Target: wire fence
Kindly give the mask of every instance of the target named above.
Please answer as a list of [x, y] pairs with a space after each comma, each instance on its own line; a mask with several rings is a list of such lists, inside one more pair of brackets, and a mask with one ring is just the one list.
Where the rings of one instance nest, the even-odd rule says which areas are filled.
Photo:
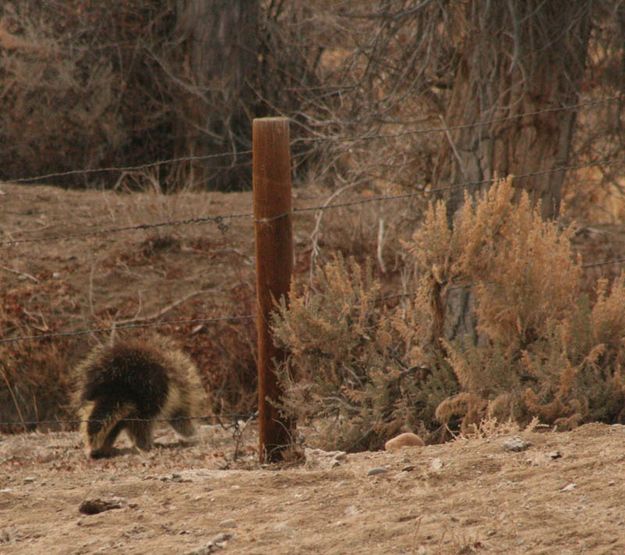
[[477, 128], [509, 121], [516, 121], [528, 117], [533, 117], [538, 115], [566, 111], [577, 111], [583, 108], [597, 108], [610, 104], [620, 102], [624, 99], [623, 95], [619, 94], [598, 99], [586, 101], [568, 105], [543, 108], [539, 110], [523, 112], [504, 116], [490, 118], [476, 122], [468, 122], [456, 125], [431, 127], [392, 133], [378, 133], [366, 134], [356, 137], [352, 137], [340, 135], [332, 136], [306, 137], [295, 139], [294, 144], [300, 142], [304, 143], [326, 141], [330, 140], [335, 141], [352, 143], [420, 135], [446, 133], [453, 131]]
[[[210, 318], [190, 318], [157, 320], [145, 322], [132, 322], [106, 327], [101, 327], [72, 330], [64, 330], [53, 332], [0, 338], [0, 345], [30, 341], [35, 341], [65, 337], [75, 337], [113, 333], [117, 331], [158, 327], [180, 326], [185, 325], [200, 324], [235, 323], [255, 320], [256, 316], [252, 314], [239, 314], [235, 315], [228, 315]], [[595, 268], [605, 266], [625, 264], [625, 257], [581, 264], [582, 269]], [[410, 297], [416, 294], [413, 290], [389, 295], [380, 296], [377, 300], [378, 304], [397, 299]]]
[[[233, 449], [230, 457], [224, 455], [225, 459], [235, 461], [239, 460], [244, 439], [244, 434], [249, 426], [258, 416], [258, 411], [244, 413], [236, 413], [206, 414], [193, 416], [170, 418], [124, 418], [119, 421], [121, 425], [140, 422], [148, 424], [161, 423], [175, 424], [177, 422], [196, 422], [218, 426], [223, 430], [231, 434]], [[65, 418], [56, 419], [0, 421], [0, 430], [22, 431], [26, 432], [44, 427], [53, 428], [57, 431], [70, 431], [83, 424], [96, 423], [107, 424], [108, 420], [92, 418], [87, 419]]]
[[[0, 241], [0, 246], [10, 246], [29, 243], [41, 243], [74, 240], [101, 235], [108, 237], [112, 234], [133, 231], [142, 231], [166, 227], [173, 227], [194, 224], [201, 224], [214, 223], [222, 231], [228, 231], [227, 221], [242, 219], [253, 219], [253, 212], [246, 213], [227, 213], [151, 223], [143, 223], [132, 225], [97, 229], [70, 235], [58, 235], [36, 238], [11, 239]], [[493, 179], [485, 179], [477, 181], [467, 181], [448, 186], [431, 188], [426, 185], [418, 186], [416, 191], [392, 195], [382, 195], [335, 203], [293, 208], [293, 215], [352, 207], [381, 202], [398, 201], [455, 190], [481, 186], [491, 183]], [[625, 160], [603, 159], [580, 164], [574, 164], [559, 166], [555, 168], [520, 174], [513, 176], [515, 180], [520, 180], [550, 174], [595, 167], [608, 167], [621, 164], [625, 164]], [[276, 219], [285, 217], [288, 213], [283, 213], [271, 218]]]
[[[205, 161], [210, 159], [214, 159], [228, 157], [235, 155], [241, 156], [252, 154], [251, 149], [237, 152], [227, 152], [203, 155], [178, 157], [130, 166], [114, 166], [95, 168], [88, 168], [78, 169], [60, 172], [53, 172], [35, 176], [19, 178], [6, 179], [5, 182], [18, 183], [26, 183], [40, 181], [47, 179], [65, 177], [76, 175], [87, 175], [101, 173], [124, 173], [141, 171], [169, 164], [192, 161]], [[223, 169], [230, 168], [232, 165], [227, 165]]]
[[0, 338], [0, 344], [6, 344], [24, 341], [50, 339], [62, 337], [74, 337], [98, 334], [105, 334], [123, 330], [186, 325], [199, 324], [232, 323], [253, 320], [254, 316], [250, 314], [246, 315], [234, 315], [209, 318], [198, 318], [163, 320], [157, 320], [149, 322], [137, 322], [123, 323], [115, 326], [62, 331], [30, 335]]
[[[355, 137], [342, 135], [325, 135], [313, 137], [301, 137], [293, 139], [292, 144], [318, 142], [333, 142], [352, 143], [403, 137], [408, 136], [447, 133], [451, 131], [471, 129], [540, 115], [565, 111], [577, 111], [583, 109], [593, 109], [624, 101], [623, 95], [619, 94], [567, 105], [549, 107], [538, 110], [524, 112], [486, 119], [476, 122], [468, 122], [456, 125], [431, 127], [393, 133], [382, 133], [378, 131], [363, 134]], [[80, 175], [90, 175], [102, 173], [126, 173], [143, 171], [149, 169], [183, 162], [204, 161], [221, 158], [232, 157], [243, 157], [252, 155], [252, 149], [237, 151], [232, 151], [202, 155], [176, 157], [134, 165], [76, 169], [59, 172], [52, 172], [35, 176], [10, 178], [3, 181], [14, 183], [26, 183], [58, 178]], [[231, 163], [222, 168], [226, 169], [232, 167]], [[251, 165], [250, 160], [243, 165]]]
[[[257, 411], [245, 413], [226, 413], [216, 414], [212, 413], [193, 416], [169, 418], [140, 418], [126, 417], [119, 421], [126, 423], [140, 422], [147, 423], [164, 423], [188, 421], [209, 422], [218, 424], [225, 428], [233, 426], [235, 422], [251, 420], [257, 416]], [[0, 421], [0, 426], [17, 426], [25, 428], [30, 428], [36, 426], [54, 426], [58, 425], [77, 426], [91, 422], [102, 423], [108, 423], [106, 419], [91, 418], [87, 419], [69, 418], [65, 419], [61, 418], [56, 419], [24, 420]], [[225, 422], [231, 422], [231, 424], [225, 424]]]
[[[129, 232], [146, 231], [168, 227], [213, 224], [222, 232], [227, 231], [230, 222], [237, 220], [255, 220], [252, 212], [234, 213], [211, 214], [194, 217], [142, 223], [132, 225], [108, 227], [99, 225], [79, 233], [55, 234], [40, 237], [19, 237], [0, 241], [0, 247], [11, 247], [30, 244], [78, 241], [91, 237], [104, 237]], [[233, 314], [207, 318], [153, 319], [146, 321], [121, 323], [113, 326], [63, 330], [6, 337], [0, 337], [0, 346], [29, 341], [37, 341], [111, 333], [120, 330], [200, 324], [237, 323], [253, 321], [256, 317], [252, 314]], [[564, 106], [551, 107], [539, 110], [445, 127], [434, 127], [394, 133], [381, 133], [356, 137], [315, 137], [294, 139], [293, 143], [317, 141], [339, 141], [355, 142], [425, 134], [432, 134], [479, 127], [549, 113], [586, 108], [593, 109], [623, 100], [622, 94], [610, 97]], [[490, 179], [468, 181], [440, 187], [434, 187], [424, 184], [407, 193], [383, 195], [293, 208], [292, 212], [294, 216], [357, 207], [375, 203], [398, 202], [458, 189], [468, 189], [492, 183]], [[139, 172], [169, 164], [191, 161], [200, 161], [232, 156], [232, 151], [210, 155], [179, 157], [131, 166], [115, 166], [79, 169], [8, 180], [13, 183], [28, 183], [67, 176], [117, 172]], [[543, 175], [595, 167], [608, 167], [623, 164], [625, 160], [617, 159], [598, 159], [589, 162], [564, 165], [549, 169], [525, 173], [514, 176], [515, 181]], [[225, 427], [224, 421], [231, 421], [230, 427], [236, 432], [240, 431], [240, 421], [249, 421], [255, 417], [255, 413], [222, 413], [188, 417], [188, 420], [208, 421], [215, 422]], [[86, 421], [78, 419], [29, 420], [0, 421], [0, 426], [21, 426], [25, 429], [40, 426], [76, 426]], [[581, 264], [583, 268], [595, 268], [604, 266], [625, 264], [625, 257]], [[380, 297], [380, 303], [412, 296], [415, 292], [402, 292]], [[235, 154], [242, 156], [250, 155], [253, 151], [247, 150]], [[270, 219], [282, 218], [291, 213], [282, 213]], [[148, 421], [145, 419], [124, 419], [128, 421]], [[169, 420], [158, 418], [149, 420], [155, 422]]]

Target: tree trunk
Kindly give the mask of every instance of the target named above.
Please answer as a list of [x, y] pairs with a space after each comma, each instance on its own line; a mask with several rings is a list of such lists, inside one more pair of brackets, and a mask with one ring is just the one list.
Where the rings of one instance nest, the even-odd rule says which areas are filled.
[[241, 152], [251, 149], [251, 122], [255, 109], [254, 82], [257, 78], [258, 48], [259, 0], [181, 0], [178, 19], [178, 34], [185, 48], [186, 95], [179, 133], [179, 155], [203, 156], [227, 153], [227, 155], [190, 162], [189, 175], [191, 183], [213, 190], [238, 190], [251, 188], [251, 156]]
[[[466, 30], [456, 46], [460, 59], [445, 120], [447, 126], [452, 127], [470, 122], [490, 122], [483, 125], [451, 130], [438, 158], [435, 180], [439, 185], [450, 185], [488, 180], [494, 177], [535, 173], [539, 175], [515, 180], [515, 185], [528, 191], [534, 202], [540, 202], [544, 218], [555, 218], [559, 212], [564, 171], [552, 171], [567, 164], [576, 117], [576, 110], [543, 111], [577, 104], [584, 69], [591, 24], [590, 10], [591, 0], [568, 2], [533, 0], [512, 0], [493, 2], [474, 0], [463, 5]], [[458, 187], [449, 194], [449, 215], [454, 214], [464, 201], [464, 187]], [[521, 118], [522, 113], [533, 113]]]
[[[481, 183], [498, 176], [537, 174], [531, 177], [517, 178], [513, 182], [519, 189], [528, 191], [533, 202], [540, 203], [543, 218], [558, 217], [565, 170], [557, 171], [568, 162], [577, 110], [549, 111], [549, 109], [576, 105], [583, 76], [591, 24], [590, 10], [591, 0], [568, 2], [533, 0], [511, 0], [492, 2], [473, 0], [459, 5], [462, 33], [455, 47], [459, 59], [452, 94], [446, 111], [445, 124], [450, 128], [442, 145], [434, 175], [435, 187], [459, 186], [450, 190], [447, 197], [447, 209], [450, 222], [464, 201], [465, 193], [487, 188], [490, 183]], [[473, 297], [469, 288], [450, 290], [445, 315], [445, 335], [448, 339], [463, 338], [474, 343], [479, 340], [472, 311]], [[476, 122], [488, 122], [483, 125], [452, 129], [456, 126]], [[473, 187], [463, 187], [468, 181], [480, 184]]]

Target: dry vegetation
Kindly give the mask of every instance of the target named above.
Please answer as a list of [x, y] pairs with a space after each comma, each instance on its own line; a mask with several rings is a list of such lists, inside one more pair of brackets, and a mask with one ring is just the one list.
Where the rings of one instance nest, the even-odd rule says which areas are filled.
[[[562, 222], [543, 222], [517, 182], [505, 181], [463, 206], [450, 227], [444, 204], [431, 199], [432, 186], [457, 136], [444, 131], [446, 115], [454, 105], [454, 81], [465, 48], [488, 45], [496, 33], [463, 5], [363, 4], [351, 10], [331, 2], [259, 2], [256, 44], [259, 54], [243, 88], [229, 95], [224, 74], [204, 82], [193, 70], [197, 39], [190, 6], [167, 0], [78, 2], [6, 3], [0, 13], [2, 173], [8, 177], [113, 164], [133, 164], [197, 152], [187, 132], [193, 127], [204, 152], [231, 150], [233, 179], [244, 178], [249, 159], [237, 154], [250, 143], [240, 114], [282, 113], [292, 118], [295, 173], [302, 200], [311, 195], [326, 203], [399, 192], [417, 193], [408, 201], [378, 203], [318, 214], [297, 229], [297, 274], [289, 309], [283, 304], [275, 322], [276, 337], [292, 354], [282, 373], [289, 392], [284, 408], [303, 419], [322, 414], [332, 431], [320, 430], [320, 441], [352, 450], [379, 447], [389, 435], [406, 427], [418, 431], [434, 443], [478, 424], [486, 416], [527, 422], [534, 416], [566, 428], [590, 420], [619, 421], [623, 396], [621, 371], [623, 324], [618, 313], [625, 287], [616, 266], [595, 272], [582, 270], [580, 258], [617, 257], [622, 248], [619, 234], [567, 224], [577, 218], [613, 223], [623, 212], [619, 166], [568, 173]], [[158, 320], [252, 313], [253, 305], [252, 255], [248, 235], [231, 233], [231, 228], [206, 237], [189, 227], [167, 228], [110, 238], [94, 236], [80, 244], [26, 243], [6, 247], [0, 320], [3, 336], [150, 323]], [[162, 191], [206, 189], [192, 177], [198, 167], [182, 162], [120, 172], [68, 175], [57, 183], [147, 191], [135, 202], [122, 194], [73, 198], [69, 214], [47, 197], [7, 190], [8, 215], [3, 238], [40, 238], [85, 231], [93, 220], [101, 226], [150, 222], [222, 212], [199, 193], [165, 196]], [[2, 344], [0, 395], [4, 420], [23, 428], [23, 422], [72, 416], [66, 402], [67, 370], [87, 347], [81, 336]], [[580, 101], [577, 130], [569, 158], [578, 163], [618, 155], [622, 137], [621, 100], [601, 102], [619, 90], [621, 12], [608, 3], [596, 4]], [[170, 325], [204, 369], [214, 412], [251, 411], [255, 387], [253, 322], [224, 322]], [[222, 144], [209, 124], [197, 126], [195, 105], [208, 106], [233, 124]], [[455, 297], [469, 299], [472, 333], [460, 340], [451, 306]], [[520, 30], [541, 44], [554, 14], [546, 10], [537, 24]], [[518, 53], [515, 69], [541, 70], [530, 51]], [[481, 117], [518, 117], [515, 109], [493, 105]], [[502, 12], [494, 5], [489, 13], [507, 23], [523, 13]], [[473, 44], [463, 29], [475, 25], [482, 33]], [[504, 52], [518, 44], [518, 37], [495, 45]], [[219, 201], [246, 213], [240, 199]], [[571, 10], [576, 24], [585, 11]], [[214, 175], [209, 188], [225, 184]]]
[[[587, 267], [597, 261], [625, 259], [622, 157], [622, 99], [579, 111], [569, 159], [577, 165], [608, 157], [614, 164], [567, 172], [559, 220], [547, 220], [517, 178], [494, 179], [468, 191], [455, 215], [436, 193], [437, 156], [453, 147], [443, 115], [453, 99], [452, 78], [462, 44], [456, 35], [459, 13], [433, 2], [422, 12], [401, 1], [397, 11], [346, 11], [343, 2], [262, 2], [258, 63], [266, 79], [247, 82], [255, 94], [249, 114], [282, 113], [292, 118], [296, 208], [360, 201], [351, 207], [295, 213], [296, 265], [289, 303], [280, 301], [272, 323], [276, 340], [290, 355], [278, 372], [285, 392], [281, 410], [298, 420], [299, 442], [328, 450], [375, 451], [400, 430], [419, 433], [429, 446], [413, 459], [389, 458], [398, 491], [379, 502], [368, 495], [372, 480], [356, 474], [370, 464], [386, 464], [383, 454], [357, 454], [354, 469], [310, 475], [297, 468], [283, 480], [315, 508], [287, 526], [317, 528], [329, 520], [345, 520], [361, 550], [470, 553], [485, 549], [515, 551], [518, 537], [540, 553], [566, 546], [619, 552], [621, 537], [576, 537], [575, 545], [542, 530], [539, 540], [512, 531], [542, 524], [524, 508], [521, 492], [507, 486], [526, 478], [540, 489], [545, 471], [554, 494], [532, 497], [562, 521], [563, 535], [577, 533], [557, 502], [563, 484], [547, 451], [572, 441], [578, 450], [593, 442], [595, 451], [579, 457], [592, 469], [602, 445], [592, 430], [604, 431], [614, 466], [620, 461], [613, 427], [576, 427], [592, 422], [613, 424], [625, 422], [625, 276], [622, 263]], [[251, 217], [103, 234], [102, 229], [251, 211], [251, 194], [205, 191], [246, 188], [250, 160], [238, 152], [250, 142], [244, 126], [218, 146], [208, 126], [195, 131], [233, 156], [223, 168], [213, 167], [209, 184], [193, 179], [197, 166], [183, 162], [117, 172], [64, 176], [53, 183], [75, 188], [10, 184], [10, 178], [89, 167], [142, 163], [188, 153], [189, 112], [197, 101], [222, 115], [232, 108], [221, 84], [194, 82], [173, 0], [6, 3], [0, 9], [0, 175], [8, 180], [0, 185], [0, 338], [28, 337], [0, 343], [0, 432], [72, 430], [69, 370], [94, 342], [105, 341], [110, 334], [138, 333], [123, 327], [159, 325], [161, 333], [175, 336], [200, 366], [213, 413], [225, 419], [254, 412], [256, 400], [254, 319], [222, 319], [254, 314], [253, 227]], [[580, 100], [588, 104], [622, 90], [622, 22], [607, 3], [598, 3]], [[24, 458], [19, 436], [0, 440], [0, 461], [18, 476], [0, 484], [0, 509], [13, 503], [15, 483], [39, 472], [63, 470], [87, 487], [96, 470], [77, 460], [77, 436], [60, 434], [64, 463], [46, 455]], [[535, 459], [508, 461], [491, 444], [502, 433], [538, 424], [571, 434], [524, 433], [543, 449]], [[327, 482], [339, 500], [367, 492], [367, 519], [382, 513], [397, 523], [398, 540], [346, 513], [352, 505], [303, 491], [314, 481]], [[264, 505], [245, 514], [253, 524], [274, 537], [257, 545], [252, 531], [236, 532], [248, 553], [281, 543], [286, 554], [299, 537], [261, 527], [271, 493], [258, 486]], [[485, 512], [505, 501], [508, 521], [490, 529], [469, 514], [481, 491], [461, 495], [478, 469], [480, 486], [506, 490], [481, 503]], [[0, 535], [0, 546], [48, 548], [57, 539], [16, 518]], [[429, 503], [446, 516], [459, 514], [471, 537], [449, 537], [444, 526], [408, 511], [413, 527], [403, 531], [404, 506]], [[191, 494], [192, 484], [183, 499], [212, 509], [213, 503], [243, 511], [253, 496]], [[187, 451], [180, 464], [213, 468], [235, 464], [231, 456], [206, 455], [207, 445]], [[590, 485], [606, 486], [611, 470], [605, 468], [587, 484], [597, 523], [615, 504], [599, 498]], [[121, 465], [132, 475], [142, 465], [176, 469], [164, 448], [137, 463], [129, 454]], [[227, 485], [267, 480], [266, 469], [246, 480], [240, 468]], [[401, 488], [415, 479], [400, 467], [416, 460], [423, 468], [409, 491]], [[140, 479], [128, 477], [128, 496], [154, 477], [144, 469]], [[332, 552], [332, 542], [318, 534], [306, 545]], [[577, 480], [576, 453], [567, 453], [567, 479]], [[27, 338], [69, 330], [92, 330], [84, 335]], [[432, 455], [447, 457], [442, 473], [431, 467]], [[407, 198], [375, 202], [375, 196], [408, 192]], [[364, 529], [381, 536], [376, 543], [356, 534]], [[168, 495], [157, 486], [153, 510]], [[391, 480], [377, 477], [373, 483], [381, 492]], [[228, 187], [215, 176], [232, 169]], [[469, 308], [459, 323], [459, 301]], [[126, 541], [146, 531], [126, 530]], [[150, 528], [144, 547], [159, 536]], [[512, 473], [505, 484], [499, 470]], [[243, 451], [255, 458], [254, 446]]]
[[[274, 326], [277, 339], [291, 354], [283, 373], [287, 394], [285, 409], [301, 419], [328, 418], [318, 437], [325, 447], [347, 449], [378, 448], [391, 435], [403, 428], [418, 430], [432, 441], [445, 438], [450, 430], [470, 431], [487, 417], [528, 423], [534, 417], [563, 429], [588, 421], [620, 422], [625, 398], [622, 375], [625, 289], [622, 275], [610, 287], [605, 279], [599, 281], [594, 292], [584, 292], [582, 261], [573, 254], [573, 230], [543, 219], [524, 192], [515, 203], [510, 179], [495, 184], [472, 203], [469, 198], [457, 216], [453, 230], [449, 228], [444, 202], [432, 203], [422, 224], [404, 246], [417, 271], [405, 282], [411, 293], [395, 307], [389, 307], [382, 297], [380, 280], [374, 279], [368, 266], [338, 258], [318, 270], [312, 285], [293, 286], [289, 308], [283, 303]], [[457, 288], [472, 288], [477, 335], [448, 342], [446, 297]]]

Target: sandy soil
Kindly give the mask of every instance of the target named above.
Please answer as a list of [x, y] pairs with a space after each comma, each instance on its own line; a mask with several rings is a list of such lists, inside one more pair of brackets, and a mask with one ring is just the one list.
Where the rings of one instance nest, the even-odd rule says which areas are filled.
[[[595, 424], [566, 433], [526, 432], [519, 434], [531, 445], [523, 452], [509, 452], [502, 447], [509, 436], [465, 440], [390, 453], [383, 452], [351, 454], [339, 460], [310, 453], [306, 463], [261, 468], [255, 463], [253, 430], [246, 430], [242, 459], [232, 462], [232, 436], [217, 427], [202, 426], [195, 446], [179, 446], [172, 432], [163, 429], [156, 439], [163, 445], [145, 456], [122, 447], [118, 456], [104, 461], [87, 461], [76, 433], [37, 434], [0, 437], [0, 552], [8, 554], [167, 553], [194, 554], [216, 552], [244, 554], [350, 553], [445, 553], [454, 554], [487, 553], [597, 554], [625, 552], [625, 515], [621, 506], [625, 493], [625, 427]], [[91, 498], [117, 498], [122, 507], [93, 515], [79, 514], [80, 503]], [[372, 468], [385, 468], [382, 474], [368, 475]]]

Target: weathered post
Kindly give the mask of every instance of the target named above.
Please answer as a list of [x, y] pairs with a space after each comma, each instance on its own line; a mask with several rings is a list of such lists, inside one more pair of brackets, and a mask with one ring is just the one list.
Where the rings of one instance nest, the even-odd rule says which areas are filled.
[[253, 125], [253, 194], [255, 225], [257, 308], [259, 432], [261, 462], [272, 462], [282, 459], [283, 450], [291, 443], [291, 423], [280, 416], [275, 403], [282, 397], [274, 366], [284, 360], [286, 354], [276, 347], [270, 332], [270, 319], [276, 300], [288, 295], [293, 265], [291, 170], [289, 126], [288, 118], [254, 118]]

